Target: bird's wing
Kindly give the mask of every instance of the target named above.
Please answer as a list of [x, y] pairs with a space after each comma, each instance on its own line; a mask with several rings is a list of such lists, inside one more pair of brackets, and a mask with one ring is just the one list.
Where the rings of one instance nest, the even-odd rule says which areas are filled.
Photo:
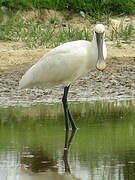
[[79, 76], [80, 73], [83, 73], [80, 71], [85, 64], [85, 60], [87, 59], [87, 52], [85, 47], [84, 46], [84, 42], [82, 43], [75, 43], [71, 42], [73, 43], [66, 43], [52, 50], [44, 56], [34, 65], [27, 71], [20, 82], [20, 86], [25, 87], [30, 87], [35, 85], [48, 87], [57, 85], [58, 84], [64, 83], [65, 85], [70, 83]]

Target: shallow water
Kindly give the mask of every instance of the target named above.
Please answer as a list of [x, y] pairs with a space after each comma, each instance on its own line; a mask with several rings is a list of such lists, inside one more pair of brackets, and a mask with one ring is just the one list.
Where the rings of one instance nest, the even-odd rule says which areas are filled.
[[[74, 179], [87, 180], [121, 180], [134, 179], [135, 175], [135, 100], [130, 101], [108, 102], [82, 103], [70, 103], [70, 109], [77, 125], [79, 129], [77, 130], [75, 134], [71, 134], [71, 130], [67, 135], [64, 129], [64, 119], [62, 105], [58, 104], [50, 105], [40, 104], [28, 107], [18, 107], [0, 108], [0, 180], [43, 180], [41, 179], [50, 180], [70, 180]], [[70, 146], [68, 150], [64, 150], [66, 138], [68, 135], [69, 140], [71, 135], [74, 135]]]

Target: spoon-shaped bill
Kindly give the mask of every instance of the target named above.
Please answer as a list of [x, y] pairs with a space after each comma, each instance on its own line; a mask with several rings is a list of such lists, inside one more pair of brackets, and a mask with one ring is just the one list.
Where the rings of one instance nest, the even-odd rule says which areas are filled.
[[97, 46], [98, 50], [98, 58], [97, 62], [96, 67], [98, 70], [103, 71], [105, 69], [106, 65], [103, 54], [103, 33], [96, 33]]

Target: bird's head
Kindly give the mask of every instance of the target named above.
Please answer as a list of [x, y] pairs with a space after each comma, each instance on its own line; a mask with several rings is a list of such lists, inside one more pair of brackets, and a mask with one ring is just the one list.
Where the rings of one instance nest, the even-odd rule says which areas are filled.
[[102, 47], [106, 44], [104, 44], [105, 30], [105, 26], [102, 24], [97, 24], [95, 27], [95, 34], [96, 40], [98, 51], [98, 57], [96, 67], [98, 70], [103, 71], [105, 69], [106, 65], [104, 58], [103, 51], [107, 49], [105, 49]]
[[105, 33], [105, 26], [102, 24], [97, 24], [95, 27], [95, 33]]

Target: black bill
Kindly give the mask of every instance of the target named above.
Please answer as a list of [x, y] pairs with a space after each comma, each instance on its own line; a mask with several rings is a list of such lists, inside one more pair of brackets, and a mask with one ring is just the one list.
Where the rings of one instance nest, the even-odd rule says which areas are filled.
[[103, 33], [96, 33], [97, 46], [98, 50], [98, 58], [96, 68], [101, 71], [103, 71], [105, 69], [106, 65], [103, 54]]

